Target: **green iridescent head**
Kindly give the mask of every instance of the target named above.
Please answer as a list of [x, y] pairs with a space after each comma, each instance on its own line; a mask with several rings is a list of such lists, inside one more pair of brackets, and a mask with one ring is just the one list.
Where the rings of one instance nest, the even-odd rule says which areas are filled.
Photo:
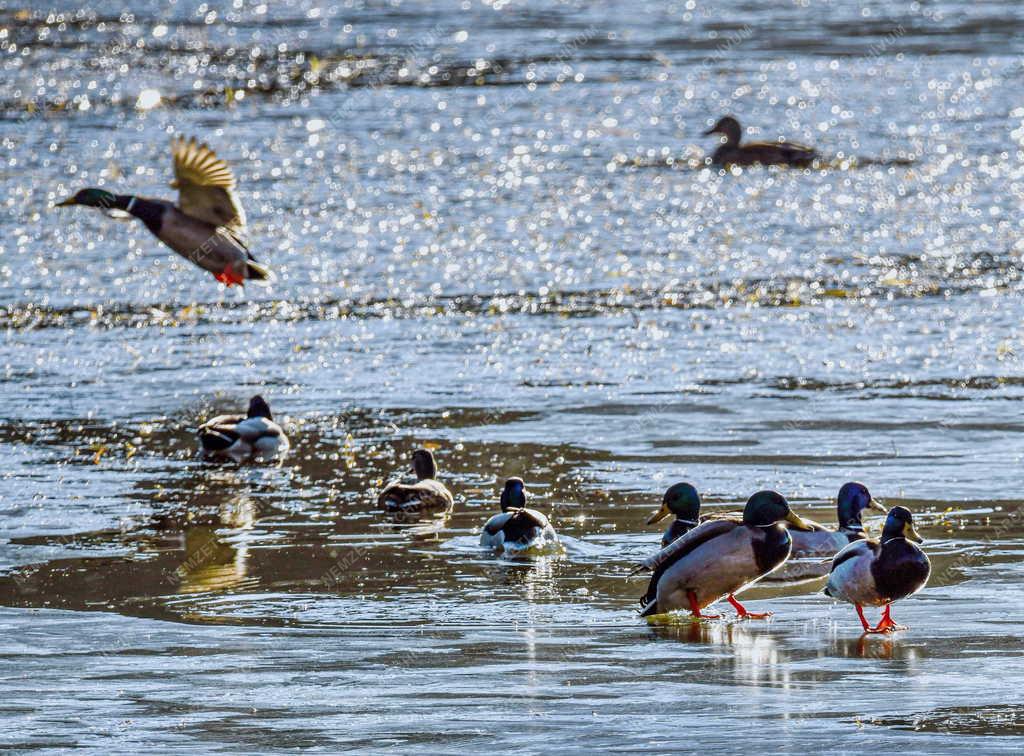
[[672, 486], [665, 492], [660, 509], [647, 520], [647, 524], [653, 524], [672, 514], [678, 519], [694, 525], [698, 522], [701, 504], [701, 500], [699, 494], [694, 486], [685, 482], [680, 482]]
[[74, 195], [56, 204], [57, 207], [62, 207], [78, 205], [103, 208], [110, 208], [114, 206], [116, 200], [115, 195], [102, 189], [90, 187], [80, 190]]
[[765, 490], [756, 493], [749, 498], [744, 510], [743, 517], [743, 523], [750, 526], [765, 527], [783, 521], [788, 522], [794, 529], [806, 531], [814, 529], [806, 523], [795, 513], [790, 508], [788, 502], [782, 495], [775, 491]]

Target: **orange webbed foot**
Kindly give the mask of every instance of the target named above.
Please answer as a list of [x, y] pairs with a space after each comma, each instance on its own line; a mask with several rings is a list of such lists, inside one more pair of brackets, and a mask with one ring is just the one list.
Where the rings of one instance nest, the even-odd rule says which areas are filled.
[[876, 626], [871, 627], [864, 616], [862, 608], [858, 604], [857, 608], [864, 630], [864, 634], [887, 634], [908, 629], [907, 626], [897, 624], [890, 616], [890, 609], [891, 605], [886, 605], [882, 617]]
[[890, 609], [891, 605], [886, 605], [881, 619], [875, 627], [865, 631], [871, 633], [890, 633], [908, 629], [907, 627], [898, 624], [890, 617]]
[[860, 604], [856, 604], [856, 609], [859, 618], [861, 622], [864, 633], [867, 633], [871, 631], [871, 626], [864, 614], [863, 608]]
[[218, 282], [225, 284], [229, 288], [233, 285], [239, 285], [244, 286], [244, 278], [240, 276], [228, 265], [219, 273], [213, 275]]
[[693, 619], [719, 619], [723, 615], [715, 614], [706, 614], [701, 612], [701, 608], [693, 591], [687, 591], [687, 595]]
[[730, 595], [728, 597], [729, 603], [734, 607], [737, 612], [737, 619], [750, 619], [763, 620], [773, 616], [772, 612], [757, 613], [748, 611], [734, 596]]

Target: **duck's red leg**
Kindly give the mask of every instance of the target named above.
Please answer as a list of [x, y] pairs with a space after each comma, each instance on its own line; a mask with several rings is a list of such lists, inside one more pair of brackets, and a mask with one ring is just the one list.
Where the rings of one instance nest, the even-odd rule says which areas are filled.
[[694, 618], [702, 618], [717, 619], [721, 617], [721, 615], [713, 614], [702, 614], [695, 592], [691, 590], [687, 590], [687, 596], [692, 614]]
[[230, 288], [233, 285], [244, 285], [244, 278], [239, 276], [233, 269], [229, 263], [221, 272], [214, 275], [215, 279]]
[[766, 619], [772, 615], [772, 612], [758, 613], [749, 612], [731, 593], [728, 597], [729, 603], [734, 607], [737, 612], [737, 617], [741, 619]]
[[871, 626], [864, 614], [863, 608], [860, 604], [856, 604], [856, 609], [862, 625], [864, 633], [871, 632]]
[[907, 627], [899, 625], [893, 621], [890, 615], [891, 604], [887, 604], [884, 609], [882, 617], [879, 623], [873, 628], [867, 630], [867, 632], [876, 633], [889, 633], [907, 629]]

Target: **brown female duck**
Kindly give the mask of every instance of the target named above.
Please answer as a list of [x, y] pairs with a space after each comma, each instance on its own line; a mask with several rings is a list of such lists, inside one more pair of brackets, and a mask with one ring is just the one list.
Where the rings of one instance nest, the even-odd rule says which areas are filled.
[[378, 497], [378, 507], [393, 516], [400, 517], [416, 516], [422, 513], [436, 513], [449, 511], [454, 502], [451, 492], [441, 483], [435, 479], [437, 470], [435, 459], [431, 451], [422, 448], [414, 451], [412, 457], [412, 465], [417, 479], [415, 483], [393, 482], [386, 486]]
[[718, 134], [723, 136], [724, 140], [711, 156], [711, 164], [718, 166], [735, 165], [742, 166], [757, 165], [786, 165], [798, 167], [809, 167], [817, 157], [817, 152], [811, 147], [787, 141], [771, 142], [753, 142], [741, 144], [742, 129], [738, 121], [732, 116], [725, 116], [703, 134], [707, 135]]

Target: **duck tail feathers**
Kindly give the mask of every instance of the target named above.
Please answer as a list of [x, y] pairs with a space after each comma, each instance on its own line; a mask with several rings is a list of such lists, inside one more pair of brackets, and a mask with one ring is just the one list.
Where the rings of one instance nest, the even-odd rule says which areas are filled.
[[271, 283], [276, 279], [269, 267], [250, 259], [247, 262], [247, 267], [246, 280], [265, 285]]

